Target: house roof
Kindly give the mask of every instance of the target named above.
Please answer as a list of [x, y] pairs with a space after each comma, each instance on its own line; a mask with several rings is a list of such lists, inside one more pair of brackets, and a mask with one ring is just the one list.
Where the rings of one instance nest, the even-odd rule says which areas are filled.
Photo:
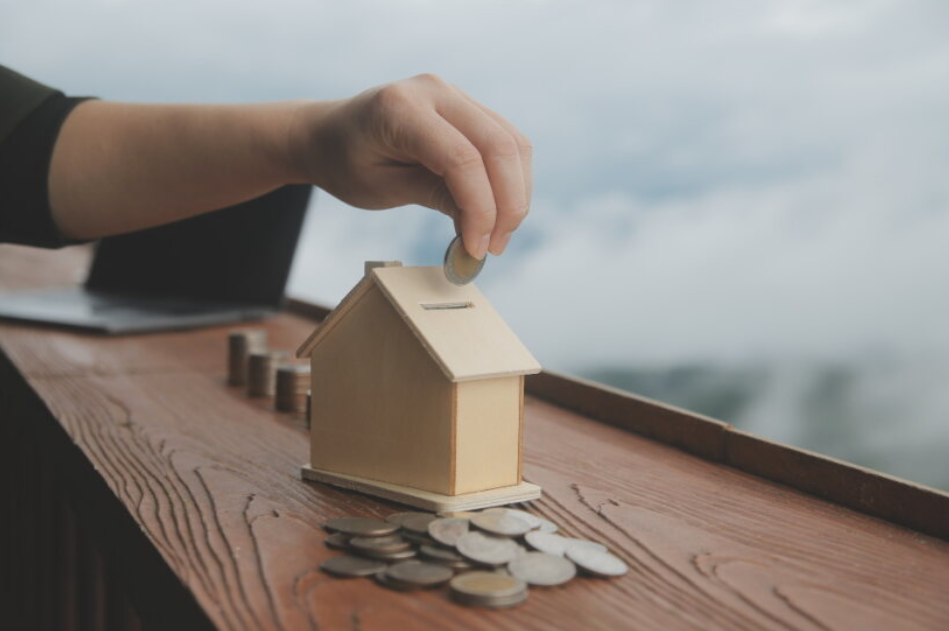
[[368, 290], [378, 287], [449, 379], [456, 382], [495, 377], [540, 373], [541, 367], [483, 295], [473, 284], [457, 286], [446, 281], [441, 267], [396, 267], [373, 267], [297, 351], [298, 356], [308, 356]]

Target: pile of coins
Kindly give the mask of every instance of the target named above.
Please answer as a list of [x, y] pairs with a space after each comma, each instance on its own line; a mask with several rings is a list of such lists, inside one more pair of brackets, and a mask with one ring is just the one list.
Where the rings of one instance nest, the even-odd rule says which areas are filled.
[[274, 405], [278, 411], [303, 415], [308, 428], [310, 413], [310, 366], [293, 362], [288, 351], [267, 349], [267, 332], [262, 329], [244, 329], [229, 332], [227, 365], [228, 373], [228, 384], [236, 386], [245, 386], [247, 397], [274, 397]]
[[247, 395], [251, 397], [261, 397], [274, 396], [276, 389], [276, 375], [278, 366], [289, 359], [289, 352], [283, 351], [267, 350], [253, 353], [249, 357], [247, 383]]
[[526, 601], [530, 587], [551, 587], [566, 584], [580, 572], [587, 576], [602, 578], [621, 576], [628, 571], [626, 564], [601, 544], [558, 534], [557, 524], [523, 510], [508, 508], [491, 508], [483, 511], [469, 511], [440, 515], [418, 512], [395, 513], [384, 520], [361, 517], [341, 517], [329, 520], [323, 527], [331, 533], [325, 540], [326, 546], [349, 554], [330, 558], [320, 566], [323, 571], [339, 577], [373, 577], [381, 586], [400, 591], [433, 588], [448, 584], [450, 597], [460, 604], [491, 608], [510, 607]]
[[300, 413], [306, 411], [307, 401], [307, 396], [310, 386], [310, 365], [298, 364], [284, 364], [278, 366], [276, 372], [276, 383], [275, 406], [278, 411]]

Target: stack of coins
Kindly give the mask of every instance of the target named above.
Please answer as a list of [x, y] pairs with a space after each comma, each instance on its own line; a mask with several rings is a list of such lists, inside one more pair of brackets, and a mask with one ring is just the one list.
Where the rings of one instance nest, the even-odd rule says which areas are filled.
[[263, 351], [250, 354], [248, 365], [247, 388], [247, 395], [251, 397], [261, 397], [274, 396], [276, 387], [276, 380], [277, 366], [288, 359], [289, 355], [286, 351]]
[[247, 380], [248, 360], [250, 353], [266, 351], [267, 341], [266, 331], [261, 329], [234, 330], [228, 333], [228, 384], [236, 386], [244, 386]]
[[373, 576], [381, 586], [400, 591], [439, 587], [447, 583], [450, 597], [462, 605], [493, 608], [512, 607], [528, 599], [529, 587], [552, 587], [568, 583], [581, 571], [587, 577], [608, 578], [621, 576], [628, 572], [626, 564], [601, 544], [558, 534], [558, 527], [553, 522], [523, 510], [507, 507], [440, 515], [418, 512], [395, 513], [382, 520], [359, 517], [344, 517], [331, 520], [323, 526], [332, 533], [325, 541], [327, 546], [349, 554], [330, 558], [321, 567], [324, 571], [342, 577]]
[[311, 424], [312, 412], [312, 393], [309, 389], [306, 394], [305, 422], [306, 427], [309, 429]]
[[301, 413], [306, 412], [307, 404], [307, 395], [310, 384], [310, 366], [302, 364], [282, 364], [277, 367], [275, 405], [277, 410], [286, 412]]

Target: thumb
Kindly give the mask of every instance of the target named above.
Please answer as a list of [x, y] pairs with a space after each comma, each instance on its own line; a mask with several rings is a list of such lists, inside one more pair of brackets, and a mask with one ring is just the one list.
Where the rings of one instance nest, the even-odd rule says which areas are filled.
[[399, 167], [390, 172], [386, 186], [389, 194], [398, 205], [417, 204], [440, 212], [452, 218], [455, 224], [456, 233], [460, 234], [461, 227], [460, 222], [462, 214], [443, 178], [433, 173], [423, 166]]

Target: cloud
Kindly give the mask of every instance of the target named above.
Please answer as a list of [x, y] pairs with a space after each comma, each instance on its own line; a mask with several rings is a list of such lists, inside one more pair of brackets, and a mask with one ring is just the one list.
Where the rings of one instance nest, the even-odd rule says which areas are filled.
[[[342, 3], [282, 0], [265, 3], [169, 0], [158, 5], [134, 0], [37, 0], [5, 7], [0, 22], [0, 54], [6, 63], [74, 93], [133, 100], [236, 101], [348, 95], [374, 84], [428, 70], [440, 73], [515, 122], [536, 143], [536, 199], [532, 215], [506, 255], [489, 263], [480, 284], [543, 362], [564, 370], [604, 361], [672, 363], [691, 359], [738, 361], [764, 356], [793, 355], [838, 357], [873, 352], [946, 353], [949, 305], [943, 279], [948, 265], [949, 90], [944, 79], [949, 62], [945, 3], [937, 0], [702, 2], [548, 0], [531, 2], [411, 0], [399, 3], [365, 0]], [[420, 209], [363, 214], [322, 195], [308, 224], [292, 282], [293, 292], [328, 302], [337, 301], [358, 277], [364, 259], [399, 258], [410, 264], [437, 264], [451, 233], [447, 220]]]

